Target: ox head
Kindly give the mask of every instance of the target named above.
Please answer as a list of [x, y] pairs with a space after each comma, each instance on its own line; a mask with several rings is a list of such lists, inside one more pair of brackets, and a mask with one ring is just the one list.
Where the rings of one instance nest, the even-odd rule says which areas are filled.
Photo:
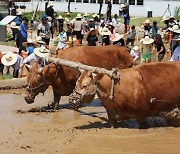
[[32, 104], [34, 102], [35, 96], [36, 96], [40, 93], [44, 93], [48, 87], [43, 68], [38, 68], [38, 64], [39, 63], [35, 62], [32, 67], [30, 71], [30, 72], [27, 77], [28, 87], [26, 89], [25, 99], [28, 104]]
[[93, 75], [95, 74], [91, 71], [84, 71], [79, 78], [76, 83], [76, 85], [75, 89], [71, 95], [70, 96], [69, 102], [71, 107], [75, 110], [77, 110], [83, 102], [84, 103], [91, 103], [93, 100], [97, 90], [97, 81], [103, 78], [104, 75], [103, 74]]

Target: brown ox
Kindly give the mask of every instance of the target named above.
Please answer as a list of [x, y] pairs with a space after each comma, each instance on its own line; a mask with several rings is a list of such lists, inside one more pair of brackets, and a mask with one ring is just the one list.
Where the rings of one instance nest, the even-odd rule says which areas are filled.
[[[37, 95], [41, 92], [44, 92], [48, 87], [50, 85], [52, 86], [54, 95], [54, 100], [52, 106], [55, 110], [59, 107], [59, 103], [61, 96], [69, 96], [72, 92], [75, 86], [76, 81], [78, 78], [80, 74], [77, 70], [63, 66], [59, 66], [54, 63], [52, 63], [48, 65], [41, 69], [38, 69], [37, 64], [38, 63], [35, 63], [30, 72], [27, 78], [29, 84], [27, 90], [25, 97], [26, 102], [29, 103], [33, 103], [36, 95]], [[61, 51], [58, 56], [58, 58], [61, 58], [72, 61], [90, 65], [94, 66], [103, 67], [107, 69], [112, 69], [110, 68], [118, 67], [122, 69], [125, 68], [132, 67], [133, 63], [132, 57], [130, 55], [127, 48], [123, 47], [116, 46], [94, 47], [89, 47], [85, 46], [87, 47], [76, 47]]]
[[180, 77], [180, 62], [171, 62], [167, 63], [154, 63], [137, 66], [133, 68], [125, 69], [120, 71], [120, 80], [114, 86], [114, 96], [113, 100], [109, 99], [111, 86], [111, 80], [109, 76], [105, 74], [101, 74], [95, 75], [88, 71], [83, 72], [80, 77], [77, 81], [75, 91], [82, 104], [83, 102], [90, 103], [93, 99], [96, 93], [97, 93], [107, 111], [108, 117], [110, 121], [113, 124], [114, 128], [119, 120], [127, 120], [131, 118], [136, 118], [140, 125], [141, 128], [147, 126], [146, 116], [154, 116], [158, 115], [161, 111], [169, 111], [176, 107], [180, 106], [180, 83], [179, 85]]

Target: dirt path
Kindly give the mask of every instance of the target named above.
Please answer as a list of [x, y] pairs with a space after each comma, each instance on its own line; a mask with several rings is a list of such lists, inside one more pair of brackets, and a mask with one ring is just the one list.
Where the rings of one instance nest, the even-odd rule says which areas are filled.
[[107, 115], [105, 109], [99, 105], [101, 103], [96, 101], [94, 106], [82, 107], [79, 112], [68, 109], [68, 97], [63, 97], [61, 101], [61, 107], [62, 109], [56, 112], [28, 112], [29, 110], [34, 111], [40, 107], [45, 106], [52, 100], [52, 91], [49, 87], [43, 98], [41, 94], [37, 96], [34, 104], [27, 105], [24, 99], [24, 90], [8, 90], [0, 91], [0, 121], [1, 125], [0, 130], [0, 150], [2, 154], [27, 153], [45, 153], [50, 154], [54, 153], [77, 154], [81, 154], [88, 153], [86, 154], [96, 153], [100, 154], [113, 153], [131, 153], [135, 154], [144, 153], [178, 153], [180, 141], [180, 127], [169, 127], [163, 118], [150, 119], [148, 120], [151, 128], [143, 130], [137, 129], [138, 125], [134, 119], [126, 122], [120, 123], [118, 129], [109, 128], [107, 121]]

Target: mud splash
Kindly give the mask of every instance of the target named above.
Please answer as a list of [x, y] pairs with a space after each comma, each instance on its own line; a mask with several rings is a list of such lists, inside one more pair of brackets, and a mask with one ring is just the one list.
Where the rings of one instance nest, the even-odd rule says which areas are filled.
[[27, 104], [24, 100], [24, 90], [16, 90], [0, 91], [0, 120], [1, 124], [0, 131], [0, 145], [1, 153], [63, 153], [72, 154], [76, 153], [80, 154], [89, 153], [131, 153], [135, 154], [144, 153], [178, 153], [180, 141], [180, 127], [175, 127], [179, 122], [178, 118], [175, 118], [173, 127], [168, 125], [165, 119], [161, 117], [153, 118], [149, 118], [148, 120], [150, 127], [149, 129], [141, 130], [138, 129], [138, 124], [134, 119], [119, 123], [119, 128], [115, 129], [109, 127], [106, 111], [99, 103], [95, 102], [97, 105], [80, 108], [79, 113], [69, 109], [67, 102], [69, 97], [63, 97], [60, 104], [61, 109], [55, 112], [50, 112], [47, 110], [43, 111], [41, 106], [47, 107], [53, 97], [51, 89], [48, 89], [44, 97], [40, 93], [37, 97], [34, 104]]

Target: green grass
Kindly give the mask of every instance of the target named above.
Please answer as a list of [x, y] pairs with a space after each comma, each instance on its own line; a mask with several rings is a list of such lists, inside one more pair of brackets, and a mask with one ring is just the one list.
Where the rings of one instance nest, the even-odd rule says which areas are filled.
[[4, 75], [0, 77], [0, 81], [1, 80], [13, 79], [13, 76], [9, 74], [5, 75]]
[[13, 46], [14, 46], [14, 41], [5, 42], [1, 42], [0, 40], [0, 45]]

